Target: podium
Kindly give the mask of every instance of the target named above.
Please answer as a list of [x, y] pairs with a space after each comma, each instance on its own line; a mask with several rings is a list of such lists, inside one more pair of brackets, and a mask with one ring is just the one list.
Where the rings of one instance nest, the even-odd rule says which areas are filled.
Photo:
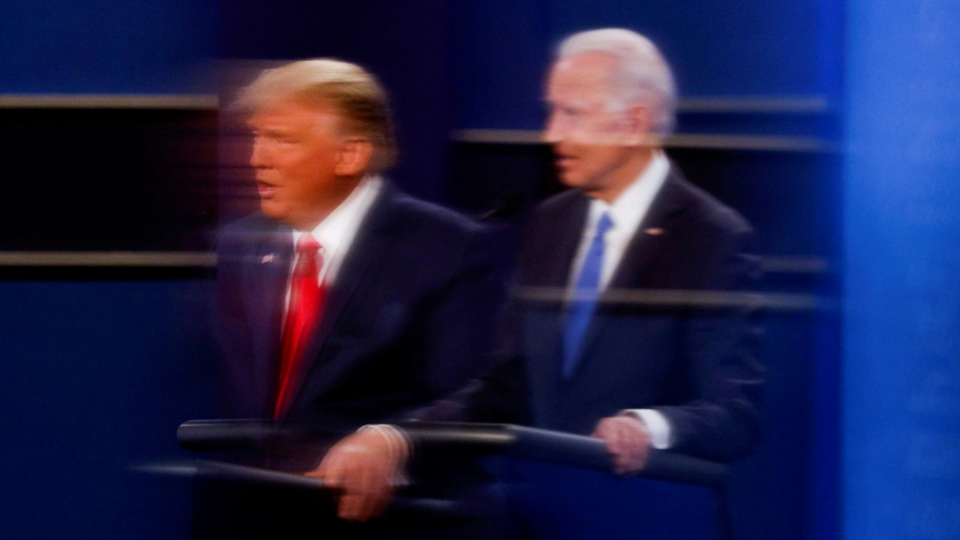
[[[634, 477], [615, 476], [602, 441], [592, 438], [527, 427], [501, 424], [413, 423], [400, 426], [413, 444], [415, 453], [446, 454], [480, 460], [495, 475], [497, 496], [506, 525], [500, 536], [523, 538], [583, 538], [642, 537], [650, 539], [667, 538], [726, 538], [730, 536], [723, 509], [722, 494], [728, 475], [728, 466], [666, 451], [652, 450], [646, 467]], [[183, 423], [176, 434], [181, 447], [194, 452], [248, 451], [268, 448], [280, 441], [310, 437], [303, 429], [282, 429], [267, 420], [200, 420]], [[328, 491], [321, 481], [296, 474], [214, 461], [197, 461], [197, 475], [246, 486], [242, 489], [273, 489], [321, 493]], [[389, 512], [402, 520], [426, 520], [439, 523], [467, 522], [477, 516], [477, 509], [460, 501], [417, 497], [417, 486], [399, 489]], [[333, 498], [330, 493], [315, 496]]]

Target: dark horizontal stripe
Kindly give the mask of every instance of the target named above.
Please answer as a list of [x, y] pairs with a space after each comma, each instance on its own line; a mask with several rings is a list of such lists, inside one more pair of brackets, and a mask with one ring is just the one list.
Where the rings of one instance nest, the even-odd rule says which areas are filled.
[[[602, 304], [642, 306], [668, 308], [745, 308], [761, 310], [806, 312], [836, 309], [837, 304], [834, 299], [808, 294], [734, 292], [726, 291], [670, 290], [655, 289], [613, 289], [603, 292]], [[564, 303], [571, 298], [570, 293], [566, 288], [540, 287], [524, 287], [516, 290], [514, 294], [520, 300], [537, 302]]]
[[[39, 251], [9, 251], [0, 253], [0, 267], [163, 267], [214, 268], [217, 263], [216, 252], [53, 252]], [[764, 272], [781, 273], [823, 273], [828, 269], [826, 260], [814, 257], [764, 257], [761, 264]]]
[[[810, 153], [832, 151], [833, 147], [829, 142], [813, 137], [746, 135], [677, 134], [664, 137], [662, 145], [667, 148], [693, 148], [727, 150], [795, 152]], [[535, 145], [544, 144], [541, 139], [542, 132], [538, 130], [513, 130], [470, 129], [453, 131], [451, 138], [457, 142], [494, 144], [525, 145]]]
[[820, 114], [830, 111], [829, 102], [824, 98], [815, 96], [807, 97], [802, 96], [788, 97], [761, 96], [755, 97], [728, 97], [724, 96], [712, 97], [687, 97], [680, 100], [677, 107], [677, 113], [720, 113], [743, 114]]
[[186, 268], [212, 268], [216, 266], [216, 254], [212, 252], [31, 252], [0, 252], [0, 267], [138, 267], [159, 268], [163, 267]]
[[774, 257], [766, 256], [761, 259], [761, 267], [764, 272], [769, 273], [788, 273], [811, 274], [821, 274], [827, 272], [829, 265], [825, 259], [814, 257]]
[[219, 97], [215, 94], [157, 95], [73, 94], [42, 94], [14, 95], [0, 95], [0, 109], [58, 108], [63, 109], [157, 109], [180, 110], [217, 110]]

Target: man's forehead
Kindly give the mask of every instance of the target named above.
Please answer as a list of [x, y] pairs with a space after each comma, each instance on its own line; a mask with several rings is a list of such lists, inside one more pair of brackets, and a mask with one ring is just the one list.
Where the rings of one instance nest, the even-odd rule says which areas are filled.
[[303, 123], [312, 123], [329, 118], [336, 118], [336, 111], [327, 101], [319, 99], [305, 99], [298, 97], [284, 96], [264, 102], [252, 111], [246, 122], [251, 128], [270, 126], [280, 127], [285, 126], [290, 126]]
[[553, 66], [553, 72], [558, 75], [569, 77], [594, 80], [603, 79], [608, 79], [612, 73], [616, 62], [616, 57], [609, 53], [598, 51], [590, 51], [571, 55], [558, 59]]
[[608, 95], [612, 85], [612, 78], [615, 59], [611, 54], [593, 51], [560, 58], [552, 67], [547, 87], [547, 99], [570, 98], [588, 99], [592, 97], [602, 97]]

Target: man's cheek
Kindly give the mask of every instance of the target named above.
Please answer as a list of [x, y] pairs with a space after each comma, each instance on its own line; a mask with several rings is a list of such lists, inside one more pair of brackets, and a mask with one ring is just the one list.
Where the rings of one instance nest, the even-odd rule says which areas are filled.
[[591, 132], [586, 130], [578, 129], [572, 131], [568, 137], [568, 141], [573, 144], [582, 145], [590, 145], [595, 138], [595, 135]]

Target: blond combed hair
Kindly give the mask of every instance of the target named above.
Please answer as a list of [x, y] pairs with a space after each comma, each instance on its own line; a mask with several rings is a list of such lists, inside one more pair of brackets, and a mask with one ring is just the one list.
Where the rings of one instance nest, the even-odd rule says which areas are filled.
[[384, 170], [395, 164], [397, 152], [393, 126], [387, 94], [375, 77], [358, 65], [334, 59], [311, 59], [294, 62], [262, 71], [256, 79], [242, 90], [234, 104], [234, 109], [249, 113], [265, 107], [274, 102], [289, 99], [320, 100], [331, 105], [338, 113], [341, 129], [350, 135], [368, 138], [375, 147], [369, 168], [376, 172]]

